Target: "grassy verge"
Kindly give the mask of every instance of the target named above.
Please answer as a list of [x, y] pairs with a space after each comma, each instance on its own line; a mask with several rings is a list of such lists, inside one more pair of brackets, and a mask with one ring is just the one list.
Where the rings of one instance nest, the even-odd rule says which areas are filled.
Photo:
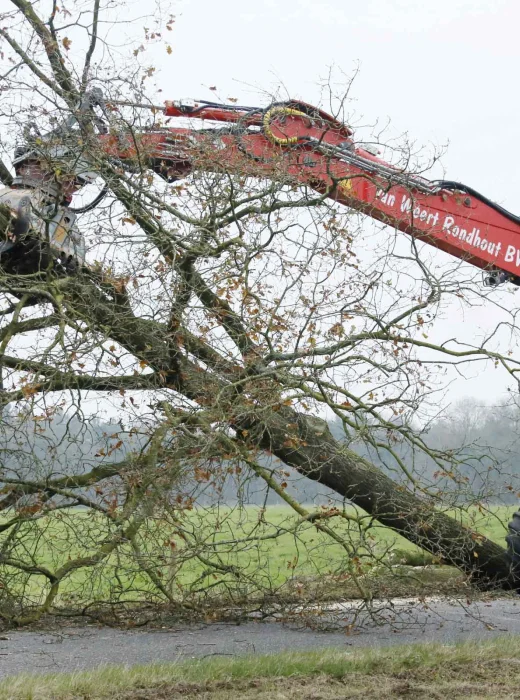
[[175, 664], [161, 664], [131, 668], [110, 667], [90, 672], [41, 676], [20, 676], [7, 679], [0, 683], [0, 700], [19, 700], [88, 698], [92, 700], [110, 697], [114, 700], [161, 699], [180, 697], [219, 700], [236, 697], [246, 700], [296, 699], [301, 700], [343, 698], [374, 698], [408, 697], [416, 699], [437, 698], [470, 698], [484, 700], [515, 697], [520, 684], [520, 638], [508, 636], [481, 643], [465, 643], [458, 645], [420, 644], [385, 648], [373, 650], [344, 651], [334, 650], [229, 659], [214, 658]]

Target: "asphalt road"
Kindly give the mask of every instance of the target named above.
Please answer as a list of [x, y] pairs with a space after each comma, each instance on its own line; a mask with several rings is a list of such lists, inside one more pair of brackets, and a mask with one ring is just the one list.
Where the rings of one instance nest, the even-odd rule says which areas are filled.
[[309, 615], [300, 621], [280, 622], [249, 622], [238, 625], [218, 623], [153, 630], [123, 630], [94, 626], [61, 628], [55, 631], [14, 631], [0, 637], [0, 677], [26, 672], [38, 674], [62, 671], [68, 672], [111, 664], [133, 665], [164, 661], [175, 661], [208, 656], [237, 656], [249, 654], [270, 654], [285, 650], [306, 650], [330, 648], [342, 649], [383, 646], [421, 641], [452, 642], [473, 639], [485, 639], [504, 634], [520, 634], [520, 601], [507, 599], [467, 604], [430, 600], [426, 604], [401, 600], [379, 612], [376, 621], [364, 612], [360, 615], [354, 606], [339, 606], [316, 617], [320, 627], [326, 622], [334, 625], [337, 629], [325, 631], [308, 628]]

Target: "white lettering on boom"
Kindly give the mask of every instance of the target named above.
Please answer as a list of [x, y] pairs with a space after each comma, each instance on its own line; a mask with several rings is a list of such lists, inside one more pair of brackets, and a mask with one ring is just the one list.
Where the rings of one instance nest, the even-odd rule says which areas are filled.
[[[502, 242], [490, 241], [481, 233], [481, 229], [474, 226], [470, 230], [457, 225], [455, 217], [451, 215], [444, 215], [442, 230], [445, 234], [453, 237], [498, 259], [502, 248]], [[435, 227], [439, 223], [440, 213], [431, 211], [419, 205], [414, 206], [413, 198], [403, 194], [400, 206], [400, 212], [411, 215], [412, 220], [424, 223], [428, 226]], [[514, 262], [516, 266], [520, 268], [520, 248], [508, 244], [504, 258], [504, 262]], [[395, 197], [379, 189], [376, 196], [384, 203], [390, 206], [395, 205]]]
[[431, 212], [420, 206], [415, 206], [412, 211], [412, 200], [404, 194], [401, 204], [401, 211], [404, 213], [411, 213], [413, 218], [414, 219], [425, 223], [429, 226], [436, 226], [439, 221], [439, 212]]

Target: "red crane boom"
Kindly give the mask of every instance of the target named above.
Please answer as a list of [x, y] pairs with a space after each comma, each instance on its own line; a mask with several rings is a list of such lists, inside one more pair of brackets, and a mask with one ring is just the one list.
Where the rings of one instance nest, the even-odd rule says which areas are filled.
[[[113, 158], [122, 163], [138, 162], [170, 180], [183, 177], [195, 169], [221, 171], [277, 179], [312, 188], [323, 195], [443, 250], [486, 271], [485, 282], [491, 286], [507, 281], [520, 285], [520, 218], [467, 186], [452, 181], [432, 181], [397, 168], [378, 158], [371, 148], [355, 142], [351, 129], [332, 116], [306, 103], [294, 101], [274, 104], [266, 108], [231, 106], [199, 101], [167, 102], [164, 107], [152, 107], [167, 116], [227, 123], [225, 128], [200, 129], [163, 127], [137, 132], [109, 131], [105, 123], [97, 141], [102, 150], [91, 157], [83, 152], [80, 158], [83, 169], [95, 170], [96, 159]], [[34, 145], [29, 145], [15, 161], [17, 172], [13, 187], [0, 190], [0, 202], [9, 205], [21, 219], [21, 200], [27, 212], [27, 202], [35, 199], [34, 190], [49, 184], [43, 161]], [[80, 263], [84, 262], [84, 248], [74, 224], [74, 209], [65, 206], [52, 219], [47, 238], [54, 253], [71, 258], [73, 248]], [[85, 101], [84, 115], [93, 114], [93, 106], [101, 106], [110, 123], [110, 113], [119, 103], [107, 104], [96, 94]], [[78, 160], [71, 145], [61, 147], [59, 139], [67, 135], [67, 129], [61, 127], [52, 133], [53, 148]], [[88, 179], [77, 175], [62, 192], [69, 204], [73, 193], [82, 187]], [[16, 240], [0, 244], [0, 256], [16, 247]], [[42, 225], [33, 222], [32, 229], [42, 238]], [[17, 229], [27, 232], [31, 222], [21, 225], [19, 220]], [[39, 138], [37, 143], [45, 145], [46, 139]]]
[[163, 112], [168, 117], [187, 117], [235, 124], [235, 131], [166, 128], [135, 136], [127, 149], [121, 147], [121, 137], [101, 136], [107, 154], [122, 159], [146, 155], [155, 170], [169, 178], [182, 177], [195, 168], [233, 171], [257, 176], [290, 178], [294, 183], [311, 187], [345, 205], [417, 238], [487, 271], [487, 280], [490, 285], [505, 281], [520, 283], [520, 219], [469, 187], [450, 181], [432, 181], [398, 169], [382, 160], [365, 147], [356, 145], [351, 130], [335, 118], [316, 108], [301, 102], [278, 103], [266, 109], [233, 107], [199, 102], [166, 102]]

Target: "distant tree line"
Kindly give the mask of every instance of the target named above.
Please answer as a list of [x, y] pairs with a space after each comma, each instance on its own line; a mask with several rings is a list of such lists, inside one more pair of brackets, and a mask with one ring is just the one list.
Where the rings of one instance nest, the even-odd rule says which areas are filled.
[[[421, 429], [432, 449], [446, 452], [450, 463], [457, 467], [443, 472], [423, 449], [414, 451], [409, 444], [396, 442], [392, 450], [433, 490], [437, 489], [445, 497], [451, 493], [454, 504], [481, 501], [487, 503], [517, 504], [520, 497], [520, 406], [504, 401], [496, 405], [485, 404], [474, 398], [466, 398], [457, 402]], [[148, 427], [124, 429], [115, 419], [93, 417], [87, 418], [65, 412], [51, 417], [4, 414], [0, 448], [4, 475], [12, 474], [29, 479], [84, 474], [105, 461], [114, 462], [146, 447]], [[268, 505], [282, 504], [280, 496], [247, 470], [227, 469], [225, 462], [212, 470], [212, 478], [200, 480], [187, 469], [184, 475], [183, 488], [186, 493], [196, 492], [197, 502], [207, 506], [213, 503]], [[267, 456], [262, 458], [263, 466], [282, 474], [286, 480], [288, 493], [302, 502], [319, 504], [338, 499], [338, 494], [323, 486], [302, 476], [276, 459]], [[358, 439], [351, 441], [338, 418], [328, 422], [332, 435], [362, 456], [368, 458], [397, 482], [404, 483], [406, 477], [387, 451], [381, 452], [371, 443]]]

